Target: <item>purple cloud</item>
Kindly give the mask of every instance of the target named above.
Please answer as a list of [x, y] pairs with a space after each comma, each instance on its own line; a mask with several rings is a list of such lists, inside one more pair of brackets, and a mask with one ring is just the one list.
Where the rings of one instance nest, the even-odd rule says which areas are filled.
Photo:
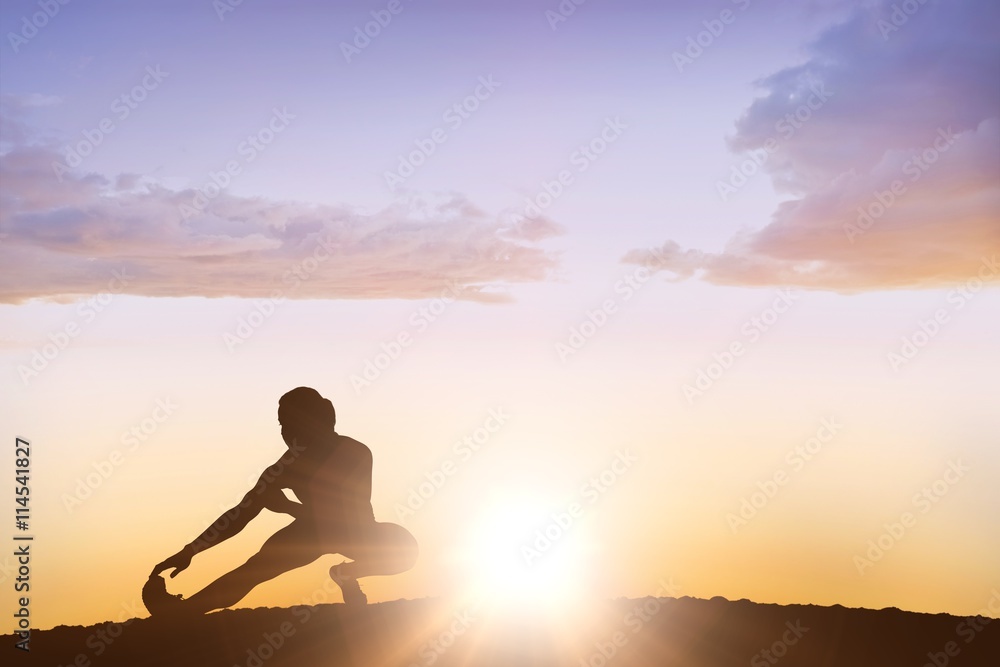
[[[104, 291], [116, 271], [131, 276], [123, 292], [143, 296], [265, 297], [280, 294], [292, 298], [425, 298], [439, 295], [446, 284], [459, 286], [460, 298], [485, 302], [506, 301], [505, 287], [515, 283], [545, 280], [556, 264], [555, 256], [535, 243], [562, 231], [549, 220], [534, 221], [530, 226], [513, 227], [476, 207], [461, 195], [402, 201], [370, 214], [345, 206], [317, 205], [219, 193], [201, 210], [190, 209], [195, 190], [174, 191], [129, 173], [112, 180], [95, 174], [54, 174], [53, 164], [63, 158], [48, 145], [28, 141], [29, 133], [18, 119], [5, 117], [5, 149], [0, 166], [0, 261], [4, 266], [0, 302], [16, 303], [35, 298], [69, 300]], [[24, 99], [7, 99], [6, 110], [23, 106]]]
[[719, 254], [684, 249], [669, 241], [656, 252], [631, 250], [623, 260], [675, 274], [678, 278], [696, 276], [721, 285], [794, 285], [808, 288], [853, 291], [903, 287], [936, 287], [973, 276], [984, 258], [1000, 252], [1000, 87], [995, 83], [1000, 77], [1000, 5], [990, 0], [943, 2], [905, 2], [873, 2], [855, 10], [846, 21], [827, 30], [810, 46], [808, 60], [759, 81], [765, 95], [755, 100], [738, 121], [730, 145], [735, 152], [754, 151], [779, 189], [796, 197], [781, 204], [765, 227], [736, 235]]

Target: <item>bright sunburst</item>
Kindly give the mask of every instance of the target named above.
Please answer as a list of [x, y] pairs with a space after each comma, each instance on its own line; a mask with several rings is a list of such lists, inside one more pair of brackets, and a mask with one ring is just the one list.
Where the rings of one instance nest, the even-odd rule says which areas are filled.
[[587, 549], [586, 528], [581, 516], [574, 517], [564, 511], [550, 511], [541, 503], [518, 502], [492, 508], [479, 517], [461, 557], [472, 596], [494, 603], [512, 603], [539, 606], [561, 606], [582, 594], [585, 587]]

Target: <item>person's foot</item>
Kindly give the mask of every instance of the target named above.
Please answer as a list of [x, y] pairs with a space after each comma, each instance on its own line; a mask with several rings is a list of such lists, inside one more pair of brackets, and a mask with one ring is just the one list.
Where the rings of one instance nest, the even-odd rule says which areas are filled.
[[330, 575], [334, 582], [341, 588], [344, 601], [347, 606], [363, 606], [367, 605], [367, 596], [362, 592], [358, 580], [342, 572], [342, 567], [348, 563], [344, 562], [330, 568]]
[[179, 615], [184, 607], [182, 596], [167, 593], [165, 580], [160, 575], [153, 575], [147, 581], [142, 590], [142, 600], [152, 616], [157, 617], [173, 617]]

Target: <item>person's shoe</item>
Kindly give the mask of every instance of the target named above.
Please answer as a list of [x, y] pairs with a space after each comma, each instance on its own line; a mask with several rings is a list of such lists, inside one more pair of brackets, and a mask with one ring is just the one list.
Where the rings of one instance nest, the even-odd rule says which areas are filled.
[[174, 617], [180, 614], [185, 606], [181, 604], [183, 600], [182, 596], [167, 593], [165, 580], [160, 575], [153, 575], [147, 581], [142, 590], [142, 600], [152, 617]]
[[333, 580], [341, 589], [345, 605], [352, 606], [363, 606], [367, 605], [367, 598], [361, 589], [358, 580], [342, 573], [341, 569], [346, 562], [333, 566], [330, 570], [330, 575]]

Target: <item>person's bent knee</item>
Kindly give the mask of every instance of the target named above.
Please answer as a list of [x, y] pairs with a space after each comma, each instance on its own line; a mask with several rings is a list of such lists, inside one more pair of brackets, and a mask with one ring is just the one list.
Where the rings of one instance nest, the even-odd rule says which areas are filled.
[[382, 551], [387, 560], [392, 562], [392, 568], [397, 574], [411, 569], [415, 566], [419, 553], [419, 547], [415, 538], [408, 530], [396, 524], [382, 524]]
[[405, 533], [400, 550], [400, 565], [401, 571], [406, 571], [411, 569], [416, 565], [419, 554], [419, 546], [414, 536], [408, 531], [404, 529]]

